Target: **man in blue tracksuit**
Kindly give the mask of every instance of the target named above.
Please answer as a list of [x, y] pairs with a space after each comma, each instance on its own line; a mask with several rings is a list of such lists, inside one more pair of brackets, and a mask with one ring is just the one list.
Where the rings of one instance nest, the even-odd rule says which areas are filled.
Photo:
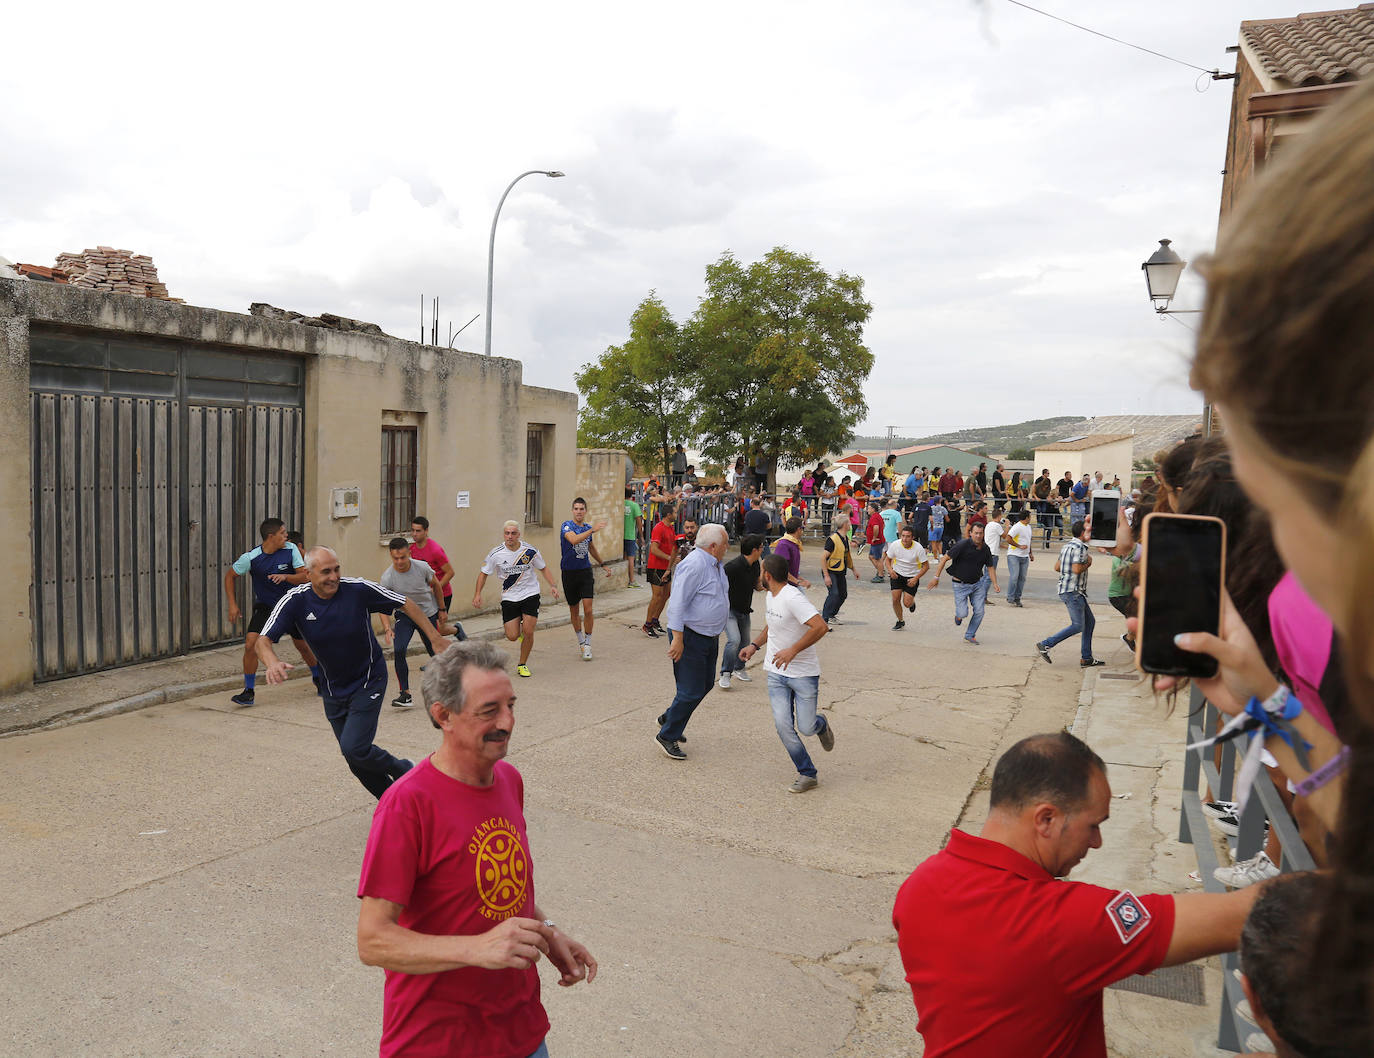
[[451, 644], [440, 636], [424, 613], [412, 600], [361, 578], [341, 578], [338, 554], [326, 547], [312, 547], [305, 557], [309, 583], [291, 589], [278, 601], [257, 640], [257, 652], [266, 666], [268, 684], [283, 683], [291, 666], [279, 660], [272, 646], [285, 634], [298, 630], [313, 651], [322, 670], [321, 689], [326, 714], [348, 766], [365, 788], [378, 798], [398, 778], [413, 766], [411, 761], [397, 758], [373, 743], [387, 683], [387, 665], [371, 625], [371, 615], [402, 610], [439, 653]]

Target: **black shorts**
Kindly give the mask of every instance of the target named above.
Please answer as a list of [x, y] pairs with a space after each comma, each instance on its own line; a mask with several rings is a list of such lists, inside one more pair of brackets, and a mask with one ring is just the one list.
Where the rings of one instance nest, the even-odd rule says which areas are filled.
[[514, 602], [502, 600], [501, 605], [502, 618], [503, 624], [519, 620], [524, 616], [537, 617], [539, 613], [540, 601], [539, 593], [535, 593], [523, 599]]
[[594, 598], [594, 570], [588, 568], [584, 569], [562, 570], [561, 575], [564, 595], [567, 603], [570, 607], [576, 607], [582, 600]]
[[646, 579], [650, 585], [659, 586], [666, 586], [670, 584], [672, 573], [670, 569], [646, 569]]
[[[247, 634], [260, 634], [274, 608], [274, 605], [255, 603], [250, 618], [247, 628]], [[291, 633], [294, 638], [297, 634], [296, 629], [292, 628]]]
[[890, 589], [895, 592], [898, 591], [915, 596], [919, 588], [919, 580], [915, 586], [908, 585], [906, 577], [896, 576], [898, 577], [889, 577], [889, 581]]

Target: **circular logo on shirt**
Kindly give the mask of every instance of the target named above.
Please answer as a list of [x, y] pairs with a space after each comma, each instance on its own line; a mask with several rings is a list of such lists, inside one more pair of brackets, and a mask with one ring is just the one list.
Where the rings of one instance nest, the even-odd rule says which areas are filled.
[[524, 903], [529, 880], [529, 860], [518, 834], [510, 824], [502, 820], [480, 838], [476, 852], [476, 878], [478, 894], [483, 904], [494, 916], [509, 917]]
[[1134, 905], [1128, 903], [1124, 903], [1118, 908], [1118, 913], [1123, 923], [1128, 926], [1132, 925], [1139, 919], [1139, 914]]

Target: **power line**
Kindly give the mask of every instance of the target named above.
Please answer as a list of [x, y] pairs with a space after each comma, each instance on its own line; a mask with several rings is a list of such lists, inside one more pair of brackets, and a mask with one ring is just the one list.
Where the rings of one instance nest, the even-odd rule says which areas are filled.
[[1121, 39], [1042, 10], [1020, 0], [1007, 0], [1007, 2], [1080, 30], [1114, 42], [1210, 75], [1215, 80], [1233, 78], [1235, 74], [1221, 74], [1217, 68], [1207, 69], [1173, 57], [1158, 51]]

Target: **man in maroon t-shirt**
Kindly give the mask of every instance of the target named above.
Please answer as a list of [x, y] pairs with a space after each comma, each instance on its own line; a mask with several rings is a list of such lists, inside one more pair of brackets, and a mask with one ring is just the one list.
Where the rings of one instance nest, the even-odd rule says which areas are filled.
[[410, 549], [411, 558], [421, 560], [431, 567], [442, 589], [442, 602], [440, 608], [440, 620], [446, 624], [451, 606], [453, 567], [444, 549], [429, 536], [429, 520], [421, 515], [416, 515], [411, 525], [413, 542]]
[[1062, 879], [1102, 841], [1100, 828], [1108, 816], [1112, 799], [1104, 761], [1072, 734], [1059, 732], [1031, 736], [1015, 744], [996, 764], [991, 784], [989, 815], [979, 837], [955, 829], [946, 848], [922, 863], [899, 889], [893, 915], [899, 949], [916, 1005], [926, 1058], [1107, 1058], [1101, 991], [1117, 980], [1234, 949], [1260, 885], [1222, 894], [1140, 895]]
[[880, 512], [881, 508], [878, 503], [871, 503], [868, 508], [868, 517], [865, 527], [865, 541], [868, 546], [868, 556], [875, 569], [875, 574], [870, 581], [876, 583], [885, 580], [883, 560], [886, 546], [885, 525]]
[[535, 902], [533, 871], [523, 810], [523, 782], [518, 770], [504, 761], [513, 724], [514, 689], [505, 668], [507, 655], [491, 643], [468, 641], [449, 648], [425, 666], [423, 688], [432, 723], [443, 733], [438, 750], [389, 787], [377, 805], [367, 844], [359, 886], [358, 950], [363, 963], [386, 968], [380, 1058], [462, 1058], [548, 1058], [543, 1042], [550, 1025], [541, 1001], [536, 963], [546, 954], [565, 986], [594, 979], [598, 965], [587, 949], [558, 929]]

